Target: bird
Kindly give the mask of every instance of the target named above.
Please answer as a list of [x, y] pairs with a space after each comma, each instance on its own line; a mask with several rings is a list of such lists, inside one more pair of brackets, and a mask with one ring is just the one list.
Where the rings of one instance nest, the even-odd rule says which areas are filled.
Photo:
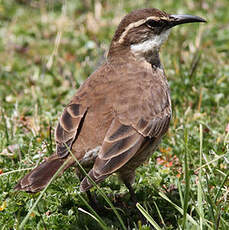
[[55, 130], [56, 151], [39, 165], [21, 179], [20, 179], [14, 189], [34, 193], [39, 192], [44, 188], [59, 169], [63, 167], [59, 174], [60, 175], [68, 168], [76, 164], [76, 159], [83, 167], [88, 168], [88, 176], [83, 176], [80, 185], [80, 192], [88, 192], [94, 185], [100, 183], [115, 172], [128, 189], [133, 200], [135, 195], [133, 186], [136, 169], [149, 159], [160, 143], [162, 138], [168, 130], [172, 114], [170, 91], [165, 71], [161, 63], [159, 53], [161, 45], [166, 41], [172, 28], [180, 24], [200, 22], [206, 22], [206, 20], [198, 16], [182, 14], [170, 14], [155, 8], [148, 8], [134, 10], [123, 18], [117, 28], [112, 40], [104, 63], [93, 72], [78, 89], [72, 99], [65, 107]]

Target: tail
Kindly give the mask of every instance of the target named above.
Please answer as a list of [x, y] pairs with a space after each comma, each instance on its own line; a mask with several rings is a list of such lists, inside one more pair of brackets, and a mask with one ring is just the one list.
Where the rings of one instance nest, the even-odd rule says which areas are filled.
[[[35, 193], [41, 191], [48, 183], [61, 166], [62, 166], [66, 159], [60, 158], [55, 154], [51, 156], [45, 161], [35, 168], [18, 182], [14, 189], [16, 190], [20, 190], [28, 192]], [[67, 168], [66, 166], [65, 169]]]

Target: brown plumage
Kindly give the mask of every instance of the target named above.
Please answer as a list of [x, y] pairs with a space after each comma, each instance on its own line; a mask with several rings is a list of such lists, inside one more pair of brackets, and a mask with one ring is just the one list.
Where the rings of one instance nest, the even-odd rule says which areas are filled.
[[[135, 11], [125, 17], [118, 27], [111, 44], [106, 62], [91, 75], [78, 90], [69, 104], [65, 107], [56, 129], [56, 153], [51, 156], [44, 162], [19, 181], [15, 188], [17, 190], [24, 190], [30, 192], [37, 192], [44, 188], [55, 173], [65, 161], [70, 160], [63, 171], [75, 163], [68, 151], [69, 147], [75, 156], [83, 165], [89, 166], [93, 162], [93, 166], [89, 172], [90, 177], [97, 183], [103, 180], [114, 172], [118, 173], [120, 177], [130, 190], [134, 179], [136, 168], [149, 158], [158, 145], [162, 137], [168, 129], [171, 116], [171, 105], [168, 85], [158, 54], [161, 43], [165, 40], [164, 37], [169, 29], [177, 24], [205, 21], [198, 17], [186, 15], [169, 15], [156, 9], [144, 9]], [[80, 191], [86, 191], [93, 186], [86, 177], [81, 181]]]

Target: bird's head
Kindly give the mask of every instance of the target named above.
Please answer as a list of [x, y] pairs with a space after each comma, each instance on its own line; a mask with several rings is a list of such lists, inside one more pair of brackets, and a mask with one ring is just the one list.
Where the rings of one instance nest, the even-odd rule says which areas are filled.
[[117, 49], [117, 50], [124, 49], [129, 49], [132, 53], [137, 54], [145, 53], [151, 50], [159, 50], [160, 46], [167, 40], [170, 30], [174, 26], [186, 23], [199, 22], [207, 22], [202, 18], [197, 16], [187, 15], [176, 15], [168, 14], [163, 11], [153, 8], [151, 9], [144, 9], [136, 10], [125, 16], [119, 25], [116, 31], [114, 36], [110, 47], [110, 51]]

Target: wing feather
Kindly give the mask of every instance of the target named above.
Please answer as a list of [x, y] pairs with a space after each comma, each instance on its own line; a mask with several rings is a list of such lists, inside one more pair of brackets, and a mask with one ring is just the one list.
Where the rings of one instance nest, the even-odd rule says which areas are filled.
[[57, 154], [60, 158], [64, 158], [65, 157], [69, 154], [68, 149], [69, 147], [70, 149], [79, 131], [80, 125], [86, 113], [87, 109], [88, 108], [84, 108], [81, 104], [72, 103], [67, 106], [64, 110], [57, 126], [56, 131], [56, 146], [57, 144], [56, 150]]
[[[131, 126], [127, 126], [120, 123], [118, 119], [115, 118], [112, 123], [106, 135], [100, 152], [97, 157], [93, 167], [90, 171], [89, 174], [93, 180], [97, 183], [116, 171], [128, 162], [136, 153], [144, 141], [144, 137], [133, 128]], [[81, 183], [81, 191], [85, 191], [92, 187], [90, 181], [85, 177]]]
[[134, 145], [136, 140], [136, 135], [138, 135], [134, 129], [130, 126], [123, 125], [117, 120], [119, 119], [114, 119], [104, 139], [104, 141], [102, 145], [102, 148], [99, 154], [99, 158], [104, 159], [102, 160], [107, 160], [111, 158], [115, 157], [121, 154], [126, 151]]

